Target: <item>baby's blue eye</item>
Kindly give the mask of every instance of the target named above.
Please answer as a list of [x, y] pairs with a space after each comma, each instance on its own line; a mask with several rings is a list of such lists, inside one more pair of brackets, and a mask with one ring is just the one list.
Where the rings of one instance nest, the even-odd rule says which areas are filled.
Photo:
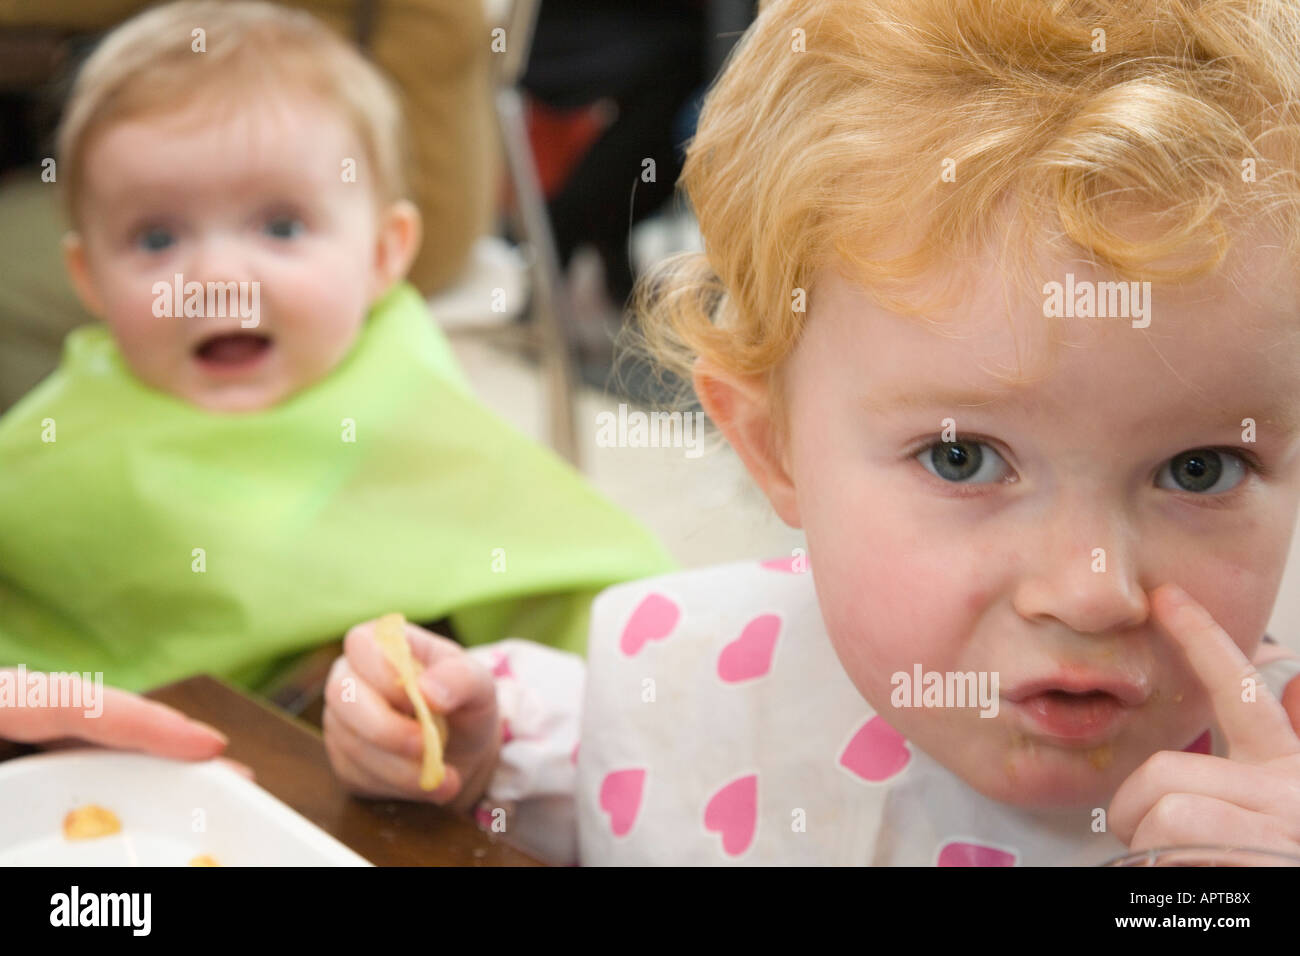
[[944, 480], [953, 483], [978, 484], [1001, 481], [1006, 477], [1007, 465], [998, 453], [986, 443], [975, 441], [936, 442], [920, 452], [916, 457], [926, 470]]
[[158, 227], [152, 227], [141, 233], [137, 240], [139, 246], [148, 252], [159, 252], [169, 247], [176, 240], [169, 229]]
[[300, 235], [304, 227], [301, 221], [292, 217], [283, 216], [274, 218], [268, 221], [265, 227], [266, 234], [281, 239], [291, 239]]
[[1241, 456], [1229, 452], [1210, 449], [1194, 449], [1175, 456], [1163, 465], [1157, 477], [1157, 485], [1163, 488], [1197, 493], [1220, 494], [1231, 490], [1237, 486], [1245, 476], [1247, 465]]

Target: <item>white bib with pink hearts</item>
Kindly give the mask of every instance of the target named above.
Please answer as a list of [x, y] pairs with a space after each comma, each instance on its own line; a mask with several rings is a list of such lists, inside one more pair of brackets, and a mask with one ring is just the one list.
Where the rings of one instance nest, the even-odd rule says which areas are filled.
[[[785, 561], [740, 563], [668, 575], [609, 588], [594, 602], [577, 773], [578, 854], [583, 865], [791, 865], [1093, 865], [1124, 854], [1127, 849], [1112, 833], [1095, 830], [1095, 815], [1081, 810], [1041, 814], [988, 800], [906, 740], [871, 709], [844, 673], [825, 630], [810, 574]], [[1300, 668], [1295, 659], [1270, 664], [1260, 670], [1275, 695]], [[1223, 752], [1215, 731], [1212, 752]]]

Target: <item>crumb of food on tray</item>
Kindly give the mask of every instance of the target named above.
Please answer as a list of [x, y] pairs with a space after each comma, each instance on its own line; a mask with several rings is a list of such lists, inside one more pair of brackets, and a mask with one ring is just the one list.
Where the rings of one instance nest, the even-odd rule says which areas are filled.
[[64, 838], [68, 840], [82, 840], [98, 838], [118, 833], [122, 830], [120, 820], [112, 811], [94, 804], [88, 804], [69, 811], [64, 818], [62, 826]]

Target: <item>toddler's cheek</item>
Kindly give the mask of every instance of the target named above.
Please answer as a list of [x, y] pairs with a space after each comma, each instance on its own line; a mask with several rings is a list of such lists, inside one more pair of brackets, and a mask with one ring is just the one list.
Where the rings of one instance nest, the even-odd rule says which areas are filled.
[[965, 612], [970, 618], [975, 618], [984, 612], [990, 599], [991, 591], [975, 585], [964, 592], [963, 602]]
[[915, 664], [927, 670], [944, 671], [964, 667], [962, 648], [971, 638], [973, 617], [966, 594], [954, 587], [952, 579], [923, 566], [875, 561], [864, 562], [856, 574], [843, 574], [840, 567], [819, 560], [814, 552], [813, 564], [827, 628], [844, 668], [861, 693], [879, 709], [881, 700], [888, 701], [893, 673], [900, 671], [910, 674]]

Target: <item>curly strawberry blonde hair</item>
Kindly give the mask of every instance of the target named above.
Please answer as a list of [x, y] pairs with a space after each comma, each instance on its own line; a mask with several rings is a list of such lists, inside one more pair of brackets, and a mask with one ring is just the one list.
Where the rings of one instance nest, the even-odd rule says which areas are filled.
[[[699, 221], [705, 252], [674, 255], [642, 278], [635, 299], [643, 343], [661, 366], [687, 380], [697, 358], [738, 377], [766, 376], [773, 406], [781, 406], [779, 372], [807, 318], [791, 304], [820, 268], [833, 263], [897, 313], [920, 314], [935, 303], [918, 301], [911, 281], [991, 245], [1000, 248], [1007, 275], [1042, 294], [1031, 261], [1042, 254], [1081, 255], [1125, 278], [1172, 282], [1208, 275], [1224, 264], [1236, 225], [1262, 226], [1281, 237], [1287, 261], [1295, 262], [1300, 206], [1300, 4], [1281, 0], [788, 0], [766, 3], [707, 97], [680, 179]], [[1120, 228], [1136, 208], [1156, 213], [1139, 239]]]

